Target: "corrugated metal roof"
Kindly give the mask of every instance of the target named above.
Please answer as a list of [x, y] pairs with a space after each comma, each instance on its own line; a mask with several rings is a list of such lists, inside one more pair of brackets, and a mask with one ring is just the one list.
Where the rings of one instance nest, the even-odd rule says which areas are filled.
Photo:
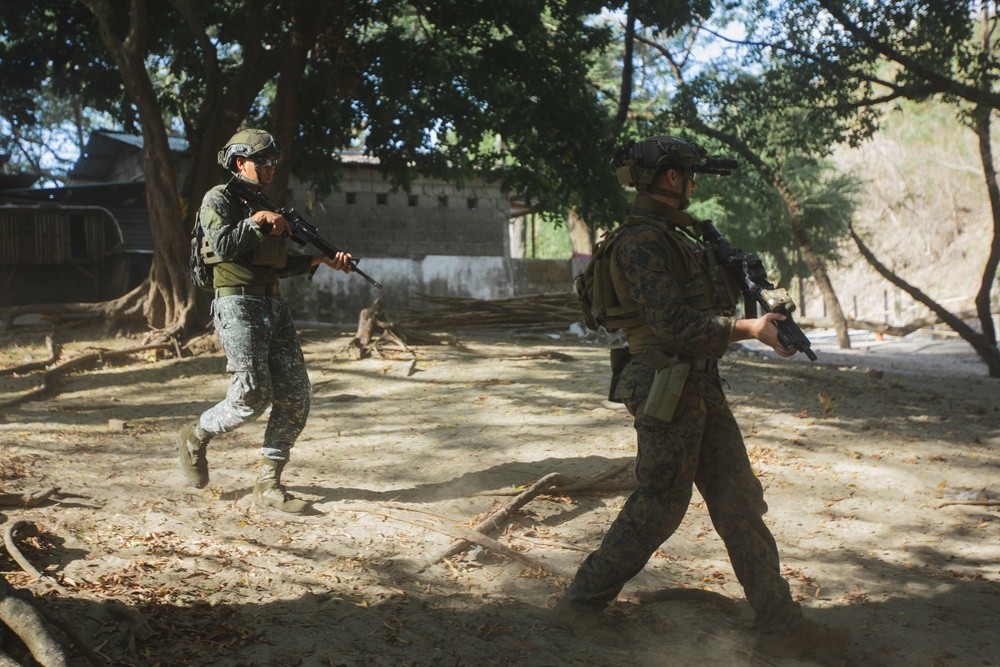
[[[112, 169], [123, 150], [127, 147], [141, 150], [143, 146], [143, 137], [139, 135], [103, 130], [98, 130], [91, 134], [81, 156], [67, 176], [73, 181], [102, 181], [107, 179]], [[168, 136], [168, 143], [171, 150], [178, 153], [185, 153], [188, 149], [188, 142], [184, 137]]]

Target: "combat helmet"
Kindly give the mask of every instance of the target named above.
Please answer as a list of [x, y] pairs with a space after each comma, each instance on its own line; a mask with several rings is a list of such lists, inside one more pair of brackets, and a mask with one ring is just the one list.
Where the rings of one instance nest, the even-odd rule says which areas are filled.
[[618, 148], [611, 162], [620, 183], [635, 188], [641, 192], [648, 190], [658, 173], [667, 168], [676, 168], [690, 175], [706, 158], [706, 151], [695, 143], [669, 136], [656, 136], [637, 142], [633, 140]]
[[245, 129], [236, 133], [218, 153], [218, 163], [230, 171], [235, 170], [235, 158], [240, 157], [249, 158], [259, 155], [267, 155], [280, 156], [281, 152], [280, 145], [271, 134], [263, 130], [255, 129]]

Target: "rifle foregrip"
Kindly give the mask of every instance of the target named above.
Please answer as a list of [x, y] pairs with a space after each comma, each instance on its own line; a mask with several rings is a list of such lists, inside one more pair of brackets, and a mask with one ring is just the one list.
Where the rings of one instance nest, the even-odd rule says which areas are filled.
[[792, 321], [787, 320], [777, 322], [778, 328], [778, 335], [779, 341], [786, 349], [800, 352], [804, 354], [812, 361], [817, 361], [817, 356], [811, 349], [811, 344], [800, 327]]

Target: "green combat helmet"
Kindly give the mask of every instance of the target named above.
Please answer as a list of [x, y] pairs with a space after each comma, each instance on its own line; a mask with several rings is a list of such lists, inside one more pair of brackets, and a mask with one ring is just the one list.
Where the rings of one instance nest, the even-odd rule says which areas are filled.
[[281, 152], [280, 145], [271, 134], [263, 130], [255, 129], [245, 129], [236, 133], [218, 153], [218, 163], [230, 171], [235, 170], [235, 158], [240, 157], [249, 158], [260, 155], [267, 155], [280, 156]]

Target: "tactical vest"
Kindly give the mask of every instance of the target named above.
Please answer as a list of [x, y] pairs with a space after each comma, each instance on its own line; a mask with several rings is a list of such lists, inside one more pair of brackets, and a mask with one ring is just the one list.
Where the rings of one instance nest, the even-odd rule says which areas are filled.
[[[624, 223], [606, 236], [596, 246], [590, 263], [584, 273], [577, 277], [577, 286], [585, 316], [589, 316], [588, 324], [602, 325], [607, 331], [624, 330], [632, 354], [639, 354], [649, 346], [659, 344], [659, 340], [647, 323], [638, 303], [631, 298], [625, 276], [614, 259], [615, 245], [624, 231], [638, 225], [649, 225], [660, 231], [666, 239], [672, 256], [667, 260], [686, 304], [699, 311], [715, 315], [732, 316], [741, 293], [736, 282], [726, 269], [718, 264], [713, 246], [697, 241], [666, 218], [634, 209]], [[700, 238], [699, 222], [690, 230]]]
[[[237, 258], [254, 266], [261, 266], [279, 269], [286, 267], [288, 250], [286, 238], [282, 236], [273, 236], [268, 234], [263, 237], [257, 246]], [[230, 196], [225, 190], [224, 197], [229, 202], [231, 218], [236, 221], [244, 219], [253, 215], [254, 211], [242, 202]], [[225, 261], [217, 256], [206, 238], [202, 235], [201, 248], [202, 256], [205, 264], [210, 266]], [[196, 224], [200, 226], [200, 219]]]

